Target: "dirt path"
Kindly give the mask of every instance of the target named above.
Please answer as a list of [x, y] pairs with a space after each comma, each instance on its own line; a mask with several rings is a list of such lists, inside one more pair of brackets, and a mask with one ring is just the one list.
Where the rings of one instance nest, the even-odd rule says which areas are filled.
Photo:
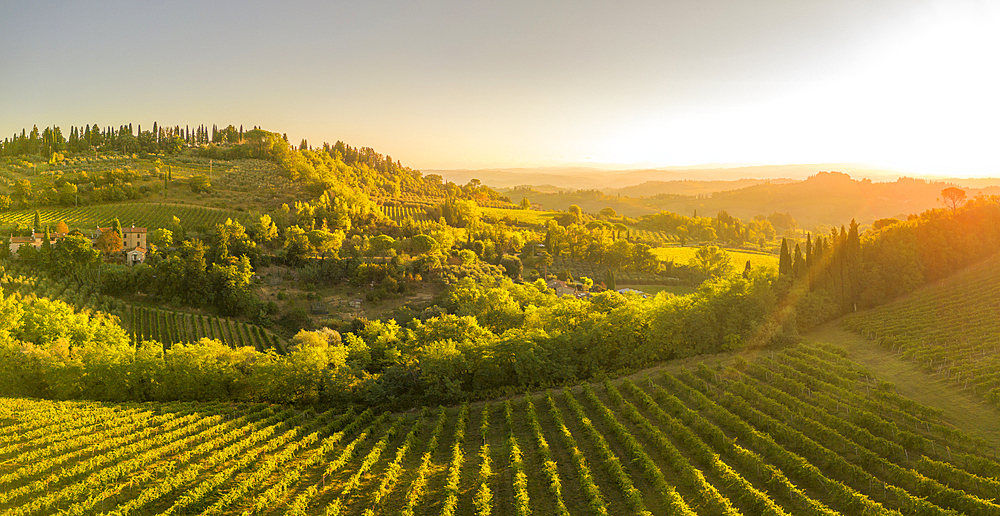
[[823, 342], [841, 347], [849, 352], [851, 360], [857, 362], [879, 377], [895, 384], [900, 394], [917, 402], [942, 411], [945, 420], [958, 429], [972, 436], [983, 438], [996, 446], [1000, 445], [1000, 412], [972, 395], [965, 392], [941, 376], [923, 372], [917, 365], [881, 348], [867, 339], [843, 328], [839, 320], [821, 326], [804, 336], [807, 342]]

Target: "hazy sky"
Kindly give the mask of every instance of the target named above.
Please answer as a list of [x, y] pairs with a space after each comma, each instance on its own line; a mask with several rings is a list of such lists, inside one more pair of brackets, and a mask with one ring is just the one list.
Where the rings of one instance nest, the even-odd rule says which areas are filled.
[[6, 1], [0, 6], [0, 137], [36, 125], [188, 124], [257, 125], [317, 144], [342, 140], [354, 146], [369, 146], [415, 168], [469, 168], [603, 163], [679, 165], [706, 163], [865, 163], [923, 173], [1000, 176], [1000, 1], [769, 0], [615, 1], [314, 1], [224, 2], [208, 0], [156, 2]]

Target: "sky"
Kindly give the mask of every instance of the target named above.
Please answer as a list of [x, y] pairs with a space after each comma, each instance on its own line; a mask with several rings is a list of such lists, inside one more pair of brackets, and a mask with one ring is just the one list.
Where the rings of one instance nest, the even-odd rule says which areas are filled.
[[1000, 177], [1000, 2], [967, 0], [932, 1], [910, 0], [477, 1], [473, 0], [387, 1], [172, 1], [168, 2], [5, 0], [0, 9], [0, 137], [37, 126], [99, 124], [260, 126], [315, 145], [339, 140], [374, 149], [417, 169], [561, 166], [680, 166], [713, 163], [768, 164], [859, 163], [927, 175]]

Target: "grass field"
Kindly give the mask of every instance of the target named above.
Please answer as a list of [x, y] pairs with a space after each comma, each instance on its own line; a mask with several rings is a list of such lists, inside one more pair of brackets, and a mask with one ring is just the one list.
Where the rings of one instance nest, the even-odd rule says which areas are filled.
[[625, 380], [469, 405], [395, 414], [369, 410], [316, 412], [267, 405], [215, 403], [117, 404], [0, 399], [0, 510], [11, 515], [60, 513], [71, 514], [532, 514], [951, 514], [996, 515], [1000, 510], [993, 500], [1000, 494], [1000, 468], [988, 444], [956, 431], [936, 411], [915, 404], [831, 346], [801, 345], [778, 352], [764, 351], [748, 362], [737, 357], [731, 369], [695, 367], [633, 381]]
[[551, 219], [560, 214], [560, 212], [546, 211], [526, 210], [507, 208], [500, 208], [480, 207], [481, 213], [499, 219], [510, 218], [522, 225], [545, 226]]
[[1000, 331], [1000, 254], [936, 284], [925, 287], [905, 297], [872, 310], [845, 317], [846, 326], [871, 339], [886, 351], [909, 361], [934, 377], [996, 406], [1000, 406], [1000, 346], [997, 339]]
[[[778, 255], [741, 250], [726, 249], [726, 253], [730, 254], [733, 273], [742, 273], [745, 264], [749, 259], [752, 268], [766, 267], [777, 271], [779, 259]], [[661, 247], [653, 249], [653, 253], [662, 261], [672, 261], [677, 264], [687, 264], [693, 259], [699, 247], [693, 246], [689, 247]]]

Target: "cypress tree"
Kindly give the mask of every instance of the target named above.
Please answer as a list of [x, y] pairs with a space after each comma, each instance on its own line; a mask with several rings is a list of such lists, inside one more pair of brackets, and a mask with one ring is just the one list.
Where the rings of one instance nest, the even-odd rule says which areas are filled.
[[792, 272], [792, 261], [791, 256], [789, 253], [788, 244], [786, 239], [782, 237], [782, 241], [779, 259], [779, 275], [785, 275]]
[[34, 215], [33, 227], [35, 233], [41, 232], [41, 225], [40, 214], [38, 210], [36, 208]]
[[799, 279], [806, 273], [806, 265], [800, 245], [796, 243], [793, 257], [792, 270], [794, 278]]
[[857, 302], [860, 298], [861, 284], [861, 248], [858, 225], [856, 221], [852, 219], [846, 239], [845, 246], [845, 270], [847, 277], [848, 296], [846, 300], [847, 305], [845, 308], [849, 311], [854, 311]]

